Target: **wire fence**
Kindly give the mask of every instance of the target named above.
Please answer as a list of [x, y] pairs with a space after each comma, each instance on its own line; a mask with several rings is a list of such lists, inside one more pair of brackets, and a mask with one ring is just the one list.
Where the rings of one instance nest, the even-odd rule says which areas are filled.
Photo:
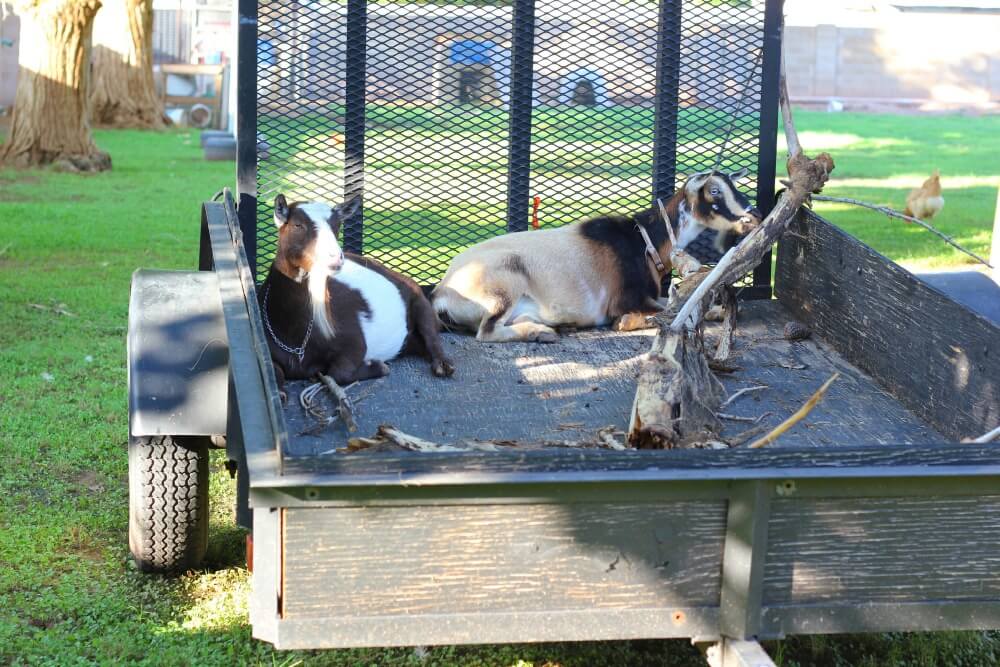
[[[258, 143], [256, 171], [258, 265], [269, 263], [276, 244], [270, 206], [279, 192], [294, 200], [338, 201], [363, 193], [364, 210], [344, 227], [344, 245], [350, 250], [370, 255], [426, 285], [438, 281], [453, 256], [473, 243], [509, 231], [565, 224], [597, 214], [636, 211], [649, 207], [655, 196], [668, 196], [687, 175], [714, 167], [723, 144], [722, 170], [750, 169], [751, 176], [738, 184], [751, 196], [773, 192], [773, 123], [766, 121], [769, 73], [777, 58], [760, 58], [765, 45], [765, 5], [741, 1], [712, 3], [671, 0], [522, 0], [466, 3], [264, 0], [257, 4], [257, 68], [255, 84]], [[710, 238], [703, 238], [694, 250], [705, 261], [716, 259]]]

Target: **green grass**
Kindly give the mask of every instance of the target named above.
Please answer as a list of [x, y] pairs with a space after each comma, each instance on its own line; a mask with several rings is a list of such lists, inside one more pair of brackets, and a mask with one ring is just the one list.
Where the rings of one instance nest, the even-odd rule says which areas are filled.
[[[370, 665], [700, 665], [695, 651], [685, 642], [626, 642], [433, 649], [422, 662], [412, 650], [368, 650], [280, 654], [251, 639], [247, 619], [248, 575], [241, 565], [243, 534], [232, 521], [233, 486], [218, 455], [213, 457], [211, 547], [205, 569], [173, 579], [137, 575], [127, 559], [125, 333], [130, 273], [137, 267], [190, 268], [196, 265], [199, 203], [233, 180], [232, 164], [203, 162], [194, 135], [184, 132], [153, 133], [97, 132], [98, 144], [113, 155], [115, 170], [98, 176], [0, 171], [0, 378], [0, 602], [0, 664], [48, 664], [131, 663], [179, 665], [279, 664]], [[995, 179], [996, 118], [894, 118], [800, 114], [802, 129], [857, 136], [836, 149], [839, 175], [876, 180], [940, 167], [944, 175]], [[801, 638], [769, 646], [784, 665], [995, 665], [1000, 642], [994, 634], [951, 633], [934, 635], [878, 635], [837, 640]], [[992, 214], [985, 185], [952, 192], [940, 222], [954, 234], [982, 237]], [[952, 252], [936, 240], [925, 245], [921, 234], [896, 226], [912, 244], [897, 245], [890, 234], [881, 249], [896, 257], [916, 256], [932, 262], [951, 262]], [[894, 224], [851, 215], [846, 222], [865, 236]], [[887, 201], [901, 202], [902, 190], [886, 190]]]
[[[368, 107], [369, 127], [366, 137], [366, 251], [427, 284], [438, 279], [455, 252], [504, 230], [507, 174], [507, 114], [493, 106], [443, 105], [423, 108], [374, 103]], [[932, 223], [974, 252], [987, 255], [1000, 166], [993, 158], [1000, 149], [1000, 117], [926, 117], [798, 112], [804, 143], [809, 151], [830, 150], [838, 163], [827, 192], [903, 208], [906, 194], [937, 168], [942, 173], [946, 206]], [[540, 195], [542, 224], [561, 224], [603, 212], [635, 208], [648, 198], [654, 127], [653, 110], [633, 107], [558, 109], [543, 107], [534, 109], [530, 195]], [[326, 194], [315, 182], [340, 183], [344, 173], [343, 148], [338, 140], [343, 108], [332, 105], [328, 114], [306, 113], [293, 123], [264, 114], [260, 119], [262, 133], [272, 141], [271, 155], [262, 165], [261, 219], [269, 218], [268, 202], [278, 191], [299, 199]], [[849, 205], [818, 203], [816, 208], [855, 235], [913, 270], [964, 264], [974, 261], [917, 226]], [[729, 120], [700, 109], [681, 109], [678, 119], [678, 173], [682, 175], [709, 168], [724, 140]], [[754, 117], [744, 117], [726, 146], [727, 165], [752, 163]], [[268, 225], [263, 243], [273, 236]]]
[[[806, 152], [829, 151], [837, 164], [825, 194], [854, 198], [903, 210], [907, 193], [922, 183], [936, 167], [941, 172], [945, 207], [930, 223], [970, 250], [988, 259], [1000, 173], [1000, 116], [971, 117], [959, 116], [922, 117], [889, 115], [806, 113], [797, 111], [796, 118]], [[972, 259], [943, 243], [940, 239], [914, 225], [854, 206], [819, 202], [814, 207], [822, 215], [896, 261], [912, 269], [935, 268], [973, 263]]]

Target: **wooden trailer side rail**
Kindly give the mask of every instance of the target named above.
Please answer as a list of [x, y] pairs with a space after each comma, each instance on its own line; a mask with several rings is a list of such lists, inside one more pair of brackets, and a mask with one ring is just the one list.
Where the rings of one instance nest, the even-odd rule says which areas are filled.
[[792, 312], [852, 363], [876, 379], [882, 387], [942, 434], [957, 441], [967, 437], [976, 437], [1000, 425], [1000, 329], [987, 319], [955, 301], [807, 209], [802, 209], [779, 245], [776, 279], [776, 297]]

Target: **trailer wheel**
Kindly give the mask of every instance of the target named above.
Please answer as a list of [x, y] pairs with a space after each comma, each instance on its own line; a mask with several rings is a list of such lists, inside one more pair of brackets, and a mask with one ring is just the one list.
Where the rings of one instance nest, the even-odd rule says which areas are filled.
[[129, 545], [139, 570], [146, 572], [175, 572], [195, 567], [201, 560], [206, 550], [208, 530], [208, 438], [158, 436], [154, 437], [130, 437], [128, 445], [129, 471]]

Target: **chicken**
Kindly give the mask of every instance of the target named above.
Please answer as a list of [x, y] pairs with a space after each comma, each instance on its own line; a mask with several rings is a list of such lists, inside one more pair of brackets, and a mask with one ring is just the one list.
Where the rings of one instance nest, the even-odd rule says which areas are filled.
[[939, 172], [935, 170], [932, 176], [926, 180], [920, 187], [913, 190], [907, 195], [905, 214], [923, 220], [928, 220], [934, 217], [944, 206], [944, 199], [942, 195]]

